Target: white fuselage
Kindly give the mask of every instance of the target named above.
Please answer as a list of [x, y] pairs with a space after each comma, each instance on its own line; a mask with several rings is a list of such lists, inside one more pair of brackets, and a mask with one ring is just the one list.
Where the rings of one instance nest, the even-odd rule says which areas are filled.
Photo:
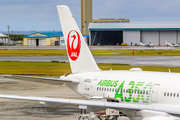
[[67, 84], [66, 85], [81, 95], [89, 99], [90, 98], [96, 96], [98, 99], [98, 97], [109, 98], [114, 98], [118, 100], [120, 102], [144, 104], [159, 104], [172, 105], [179, 106], [180, 104], [180, 74], [176, 73], [155, 72], [141, 71], [98, 71], [100, 72], [95, 72], [72, 74], [68, 76], [67, 75], [67, 79], [75, 79], [80, 81], [80, 84], [77, 85]]

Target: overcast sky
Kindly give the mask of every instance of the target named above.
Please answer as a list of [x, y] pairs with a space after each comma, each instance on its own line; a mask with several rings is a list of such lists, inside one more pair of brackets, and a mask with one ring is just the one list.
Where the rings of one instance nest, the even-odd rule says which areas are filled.
[[[10, 25], [10, 30], [17, 31], [29, 31], [33, 30], [38, 31], [49, 31], [53, 30], [60, 31], [61, 29], [59, 20], [57, 12], [56, 5], [68, 5], [71, 10], [80, 28], [80, 1], [82, 0], [0, 0], [0, 31], [7, 31], [7, 25]], [[131, 22], [163, 22], [180, 21], [180, 0], [93, 0], [93, 18], [121, 18], [125, 17], [129, 18]]]

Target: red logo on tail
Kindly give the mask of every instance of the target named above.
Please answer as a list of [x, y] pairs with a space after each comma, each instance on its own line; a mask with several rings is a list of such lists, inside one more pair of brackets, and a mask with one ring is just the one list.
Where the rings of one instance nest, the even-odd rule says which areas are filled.
[[[80, 52], [81, 45], [80, 36], [78, 32], [74, 30], [73, 30], [69, 32], [67, 39], [67, 46], [68, 54], [71, 59], [71, 60], [75, 61], [78, 57]], [[71, 46], [70, 44], [70, 40], [72, 40]]]

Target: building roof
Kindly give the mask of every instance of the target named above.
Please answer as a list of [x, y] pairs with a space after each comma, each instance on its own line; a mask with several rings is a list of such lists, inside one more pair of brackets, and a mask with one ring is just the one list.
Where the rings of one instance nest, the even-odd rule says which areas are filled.
[[37, 32], [35, 33], [34, 33], [24, 37], [25, 38], [51, 38], [53, 36], [61, 36], [64, 34], [61, 32]]
[[8, 36], [1, 33], [0, 32], [0, 37], [8, 37]]
[[126, 23], [130, 22], [130, 19], [122, 18], [118, 18], [116, 19], [93, 19], [93, 21], [91, 22], [96, 23]]
[[180, 30], [180, 22], [159, 22], [143, 23], [134, 23], [130, 22], [132, 23], [90, 23], [89, 26], [89, 30], [93, 31], [94, 30]]

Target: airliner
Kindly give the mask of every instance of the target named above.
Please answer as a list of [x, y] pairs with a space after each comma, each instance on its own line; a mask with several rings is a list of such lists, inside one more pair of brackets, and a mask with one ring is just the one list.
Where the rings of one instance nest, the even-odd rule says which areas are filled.
[[66, 46], [70, 65], [72, 73], [64, 75], [59, 78], [37, 77], [22, 76], [12, 75], [5, 75], [4, 78], [8, 78], [27, 81], [34, 82], [40, 82], [49, 84], [56, 85], [63, 83], [68, 87], [79, 94], [88, 99], [84, 100], [66, 99], [59, 98], [37, 97], [28, 96], [8, 95], [0, 95], [0, 98], [13, 99], [27, 100], [38, 101], [47, 105], [52, 106], [58, 104], [71, 104], [78, 105], [80, 109], [87, 109], [93, 112], [110, 108], [120, 110], [121, 112], [132, 120], [180, 120], [180, 74], [177, 73], [155, 72], [144, 71], [140, 68], [132, 68], [129, 70], [116, 70], [102, 71], [97, 65], [80, 31], [70, 10], [67, 6], [63, 5], [58, 5], [57, 8], [60, 20], [61, 25], [66, 42]]

